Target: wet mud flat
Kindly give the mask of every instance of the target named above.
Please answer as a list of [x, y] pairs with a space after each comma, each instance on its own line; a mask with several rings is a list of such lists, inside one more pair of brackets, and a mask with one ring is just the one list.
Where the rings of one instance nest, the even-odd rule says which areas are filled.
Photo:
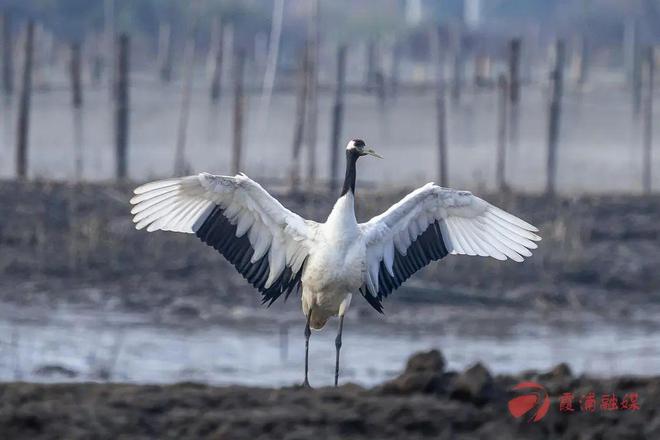
[[[228, 307], [260, 307], [259, 296], [219, 254], [187, 234], [147, 233], [133, 229], [128, 201], [134, 184], [80, 184], [0, 181], [0, 302], [22, 305], [52, 307], [61, 303], [88, 306], [96, 309], [152, 313], [167, 310], [187, 321], [194, 319], [208, 320], [222, 315]], [[660, 306], [660, 270], [660, 197], [606, 196], [549, 199], [533, 195], [481, 195], [487, 200], [539, 226], [543, 240], [533, 256], [522, 264], [465, 256], [447, 258], [420, 271], [384, 303], [386, 312], [437, 302], [507, 307], [516, 306], [523, 311], [532, 309], [546, 313], [567, 310], [599, 311], [614, 317], [630, 316], [641, 310]], [[287, 207], [307, 218], [323, 221], [336, 198], [324, 192], [290, 196], [281, 185], [266, 182], [264, 186]], [[393, 190], [365, 189], [357, 195], [357, 217], [362, 222], [380, 213], [407, 193], [409, 189]], [[370, 310], [366, 302], [353, 300], [352, 309]]]
[[[154, 375], [129, 383], [120, 375], [88, 375], [84, 367], [68, 380], [116, 382], [52, 384], [10, 382], [0, 383], [0, 438], [287, 438], [291, 439], [414, 438], [497, 438], [660, 439], [658, 414], [660, 387], [658, 377], [620, 377], [619, 372], [640, 373], [633, 368], [620, 368], [606, 380], [571, 374], [565, 366], [543, 372], [515, 373], [532, 365], [529, 351], [522, 363], [489, 358], [487, 367], [465, 368], [482, 354], [456, 359], [464, 351], [447, 349], [456, 372], [449, 372], [435, 354], [426, 361], [414, 361], [398, 379], [361, 381], [368, 389], [357, 385], [303, 390], [294, 387], [268, 388], [282, 384], [282, 375], [273, 370], [273, 378], [258, 383], [265, 387], [208, 385], [203, 376], [184, 376], [175, 380], [200, 381], [157, 385], [139, 385], [144, 381], [153, 381]], [[261, 307], [259, 296], [223, 258], [190, 235], [136, 232], [131, 223], [128, 202], [133, 185], [97, 184], [72, 185], [60, 183], [0, 181], [0, 304], [9, 329], [45, 326], [56, 309], [72, 306], [102, 314], [140, 314], [140, 320], [175, 329], [185, 324], [194, 330], [237, 320], [244, 341], [243, 325], [254, 320], [276, 319], [302, 326], [299, 303], [275, 303], [269, 311]], [[563, 328], [567, 320], [590, 329], [584, 317], [595, 313], [613, 334], [630, 323], [638, 324], [642, 335], [656, 334], [660, 292], [660, 197], [599, 197], [546, 199], [538, 196], [488, 196], [483, 197], [540, 227], [543, 240], [538, 251], [522, 265], [471, 257], [451, 257], [422, 270], [385, 302], [386, 319], [355, 297], [346, 324], [352, 329], [362, 326], [383, 340], [383, 351], [395, 328], [417, 327], [468, 335], [471, 349], [476, 347], [470, 328], [493, 334], [501, 319], [512, 322], [499, 340], [485, 342], [486, 350], [506, 344], [506, 336], [520, 334], [520, 317]], [[512, 386], [524, 380], [534, 380], [546, 389], [552, 401], [547, 415], [536, 424], [512, 417], [507, 408]], [[564, 392], [574, 392], [576, 399], [592, 391], [597, 395], [639, 393], [640, 410], [560, 413], [558, 404]], [[286, 206], [308, 218], [322, 221], [335, 200], [329, 195], [288, 195], [274, 184], [266, 186]], [[360, 222], [380, 213], [408, 191], [371, 189], [358, 193], [357, 210]], [[646, 343], [639, 345], [613, 344], [623, 357], [637, 349], [648, 364], [644, 374], [657, 374]], [[560, 351], [567, 344], [549, 328], [545, 341], [558, 349], [556, 359], [571, 363], [578, 354]], [[58, 356], [52, 356], [49, 380], [64, 380], [58, 366], [71, 367]], [[0, 341], [3, 359], [11, 352], [11, 340]], [[300, 364], [272, 364], [272, 368], [300, 370]], [[603, 343], [603, 334], [596, 332], [584, 344]], [[17, 330], [16, 343], [36, 340]], [[112, 349], [120, 338], [110, 338], [108, 359], [116, 359]], [[94, 339], [98, 333], [84, 331], [81, 340]], [[332, 361], [332, 329], [326, 345]], [[65, 342], [76, 347], [67, 326]], [[426, 347], [411, 347], [405, 340], [406, 354]], [[181, 346], [201, 337], [195, 332]], [[353, 345], [346, 341], [346, 361]], [[212, 334], [213, 347], [223, 347]], [[145, 369], [145, 359], [139, 359], [138, 368]], [[69, 320], [79, 324], [81, 313]], [[428, 345], [442, 347], [441, 339]], [[577, 371], [595, 371], [587, 365]], [[17, 366], [27, 365], [20, 355]], [[494, 375], [511, 371], [515, 376]], [[322, 346], [315, 338], [313, 347]]]
[[[521, 439], [660, 439], [660, 377], [622, 377], [599, 379], [574, 375], [563, 363], [546, 372], [529, 371], [516, 376], [493, 376], [485, 366], [477, 364], [463, 371], [446, 371], [443, 356], [437, 350], [418, 354], [410, 358], [405, 369], [397, 378], [369, 389], [350, 384], [309, 390], [297, 387], [271, 389], [235, 386], [217, 387], [193, 383], [182, 383], [171, 385], [142, 385], [86, 383], [56, 384], [0, 383], [0, 433], [4, 439], [84, 439], [212, 438], [217, 439], [305, 439], [316, 438], [339, 439], [492, 439], [496, 438]], [[511, 389], [522, 381], [532, 381], [543, 387], [537, 404], [527, 413], [518, 418], [511, 416], [507, 403], [518, 394]], [[547, 392], [549, 403], [547, 413], [536, 422], [529, 421], [539, 410]], [[604, 407], [602, 396], [617, 396], [615, 406], [609, 397]], [[569, 412], [567, 393], [571, 395]]]

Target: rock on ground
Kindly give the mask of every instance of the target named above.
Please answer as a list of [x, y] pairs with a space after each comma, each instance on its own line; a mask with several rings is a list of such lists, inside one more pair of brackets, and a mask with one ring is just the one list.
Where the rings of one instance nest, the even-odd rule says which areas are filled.
[[[625, 377], [599, 380], [572, 376], [570, 370], [560, 365], [548, 373], [528, 372], [518, 377], [492, 376], [485, 366], [478, 364], [462, 372], [445, 372], [443, 355], [436, 351], [412, 356], [404, 372], [397, 378], [371, 390], [348, 384], [339, 387], [309, 390], [296, 387], [277, 389], [253, 388], [236, 386], [220, 387], [189, 383], [162, 386], [94, 383], [58, 384], [0, 383], [0, 438], [5, 439], [153, 439], [312, 439], [496, 439], [652, 439], [660, 437], [660, 378]], [[551, 404], [547, 415], [536, 423], [529, 423], [526, 416], [516, 419], [508, 412], [507, 402], [512, 396], [511, 387], [522, 380], [537, 382], [547, 387]], [[606, 411], [600, 409], [600, 395], [615, 393], [621, 400], [626, 393], [638, 393], [640, 409]], [[598, 396], [595, 412], [580, 411], [577, 398], [592, 391]], [[560, 396], [566, 392], [576, 393], [573, 413], [559, 411]]]

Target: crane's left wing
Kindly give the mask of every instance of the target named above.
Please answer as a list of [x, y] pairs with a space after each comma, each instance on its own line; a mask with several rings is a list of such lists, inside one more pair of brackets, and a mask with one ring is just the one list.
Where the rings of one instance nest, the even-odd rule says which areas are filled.
[[288, 296], [294, 288], [299, 288], [304, 264], [314, 240], [318, 224], [303, 218], [285, 208], [258, 184], [244, 175], [221, 176], [202, 173], [197, 175], [148, 183], [135, 189], [135, 196], [131, 199], [133, 219], [137, 229], [158, 230], [193, 233], [208, 245], [214, 248], [229, 260], [243, 276], [247, 280], [262, 293], [264, 303], [272, 304], [283, 292]]
[[530, 250], [537, 247], [535, 241], [542, 239], [533, 232], [539, 231], [536, 227], [494, 206], [468, 192], [445, 188], [430, 183], [409, 194], [382, 214], [360, 225], [366, 241], [367, 253], [367, 266], [361, 291], [369, 303], [378, 311], [382, 311], [381, 300], [397, 288], [414, 273], [431, 262], [443, 258], [449, 254], [460, 254], [488, 256], [501, 260], [511, 259], [518, 262], [532, 255]]

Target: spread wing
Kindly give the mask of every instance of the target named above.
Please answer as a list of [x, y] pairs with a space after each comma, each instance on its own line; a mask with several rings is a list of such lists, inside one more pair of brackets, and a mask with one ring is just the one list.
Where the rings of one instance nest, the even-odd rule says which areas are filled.
[[532, 255], [530, 249], [538, 248], [535, 242], [539, 240], [536, 227], [492, 205], [468, 192], [445, 188], [430, 183], [409, 194], [382, 214], [360, 225], [367, 244], [367, 267], [361, 292], [375, 309], [382, 312], [381, 300], [397, 288], [414, 273], [432, 261], [441, 259], [449, 254], [460, 254], [488, 256], [501, 260], [511, 259], [518, 262]]
[[292, 290], [299, 288], [303, 267], [316, 233], [317, 223], [302, 218], [284, 207], [258, 184], [244, 175], [220, 176], [203, 173], [198, 175], [152, 182], [134, 189], [136, 195], [131, 199], [133, 219], [137, 229], [158, 230], [192, 233], [226, 257], [247, 280], [262, 293], [264, 303], [272, 304], [284, 292], [287, 298]]

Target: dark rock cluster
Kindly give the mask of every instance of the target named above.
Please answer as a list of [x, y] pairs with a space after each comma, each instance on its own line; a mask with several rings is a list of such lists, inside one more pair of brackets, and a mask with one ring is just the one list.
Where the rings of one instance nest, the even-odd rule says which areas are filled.
[[[413, 355], [400, 376], [371, 390], [353, 384], [309, 390], [298, 387], [270, 389], [235, 386], [219, 387], [189, 383], [160, 386], [96, 383], [54, 384], [0, 383], [0, 439], [113, 439], [120, 438], [143, 439], [302, 439], [535, 439], [660, 439], [660, 377], [623, 377], [608, 379], [595, 379], [573, 375], [567, 365], [561, 364], [547, 372], [530, 371], [517, 376], [493, 376], [484, 365], [477, 364], [461, 372], [446, 372], [445, 361], [439, 350]], [[510, 389], [522, 381], [535, 381], [547, 391], [549, 402], [547, 414], [537, 422], [530, 423], [527, 415], [514, 419], [506, 405], [514, 395]], [[580, 410], [579, 397], [591, 391], [597, 395], [616, 394], [621, 400], [625, 394], [634, 393], [639, 396], [638, 409], [601, 410], [598, 398], [594, 412]], [[576, 394], [572, 412], [560, 411], [560, 399], [568, 392]]]

